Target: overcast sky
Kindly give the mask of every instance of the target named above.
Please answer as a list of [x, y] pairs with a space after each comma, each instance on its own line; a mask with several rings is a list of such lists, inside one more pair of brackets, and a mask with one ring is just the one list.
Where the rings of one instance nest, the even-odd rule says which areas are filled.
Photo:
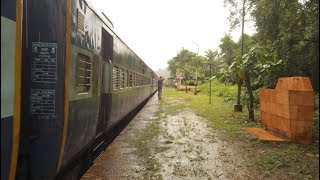
[[[151, 69], [156, 70], [160, 68], [165, 68], [168, 66], [167, 61], [176, 55], [179, 50], [183, 47], [201, 55], [208, 49], [217, 49], [224, 34], [229, 32], [228, 11], [223, 5], [223, 0], [87, 0], [99, 11], [103, 11], [113, 23], [115, 32]], [[239, 38], [242, 30], [238, 28], [231, 33], [236, 42]], [[245, 28], [245, 33], [252, 34], [254, 31], [251, 24], [251, 28]]]

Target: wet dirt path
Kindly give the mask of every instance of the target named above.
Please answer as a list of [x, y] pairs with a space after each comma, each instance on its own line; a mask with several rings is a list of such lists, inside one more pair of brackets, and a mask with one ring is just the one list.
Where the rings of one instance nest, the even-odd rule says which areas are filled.
[[165, 103], [160, 103], [155, 95], [125, 129], [106, 150], [96, 161], [94, 164], [81, 179], [251, 179], [242, 159], [233, 146], [226, 141], [223, 133], [216, 131], [206, 125], [206, 120], [196, 115], [196, 113], [189, 109], [175, 109], [174, 104], [181, 103], [181, 101], [174, 99], [166, 99]]

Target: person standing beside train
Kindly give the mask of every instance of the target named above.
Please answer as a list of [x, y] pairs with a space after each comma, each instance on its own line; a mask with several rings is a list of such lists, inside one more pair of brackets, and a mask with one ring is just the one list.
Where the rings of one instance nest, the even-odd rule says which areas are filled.
[[163, 83], [164, 79], [161, 75], [160, 78], [158, 80], [158, 99], [160, 100], [162, 95]]

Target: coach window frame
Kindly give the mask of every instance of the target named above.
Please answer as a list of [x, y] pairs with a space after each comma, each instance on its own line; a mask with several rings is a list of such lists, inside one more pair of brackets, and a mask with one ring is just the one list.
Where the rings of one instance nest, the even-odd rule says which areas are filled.
[[[92, 57], [91, 57], [87, 54], [82, 52], [78, 52], [76, 56], [75, 63], [75, 92], [79, 95], [85, 94], [89, 94], [90, 91], [92, 87], [92, 70], [93, 64]], [[83, 65], [85, 66], [83, 67], [79, 66], [79, 62]], [[78, 79], [84, 80], [82, 84], [78, 81], [81, 81]], [[85, 90], [78, 90], [80, 86], [81, 87]], [[83, 59], [82, 58], [81, 60], [79, 56], [82, 56]], [[90, 79], [89, 80], [87, 83], [86, 79]], [[83, 71], [85, 72], [83, 73], [79, 73]], [[85, 59], [86, 57], [86, 60], [84, 60]]]

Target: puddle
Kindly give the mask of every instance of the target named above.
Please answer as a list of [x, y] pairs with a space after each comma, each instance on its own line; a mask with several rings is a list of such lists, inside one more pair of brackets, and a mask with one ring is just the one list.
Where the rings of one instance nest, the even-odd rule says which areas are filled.
[[[239, 179], [246, 179], [243, 167], [235, 167], [228, 170], [226, 170], [226, 163], [230, 164], [231, 163], [237, 166], [238, 158], [234, 158], [232, 154], [227, 150], [226, 145], [223, 141], [219, 139], [219, 134], [215, 133], [211, 128], [208, 128], [203, 118], [198, 116], [190, 110], [186, 109], [174, 116], [169, 117], [160, 123], [162, 132], [155, 141], [155, 144], [161, 144], [162, 147], [168, 147], [164, 152], [155, 152], [154, 158], [161, 164], [161, 167], [159, 173], [163, 179], [230, 179], [234, 178]], [[162, 143], [170, 141], [173, 143]], [[239, 172], [235, 172], [235, 170], [238, 168]]]
[[[192, 110], [188, 109], [179, 110], [177, 114], [162, 114], [160, 119], [156, 118], [156, 114], [160, 105], [155, 95], [108, 148], [97, 160], [82, 178], [83, 179], [172, 179], [251, 179], [244, 163], [234, 147], [224, 140], [223, 133], [214, 130], [206, 125], [206, 120], [196, 115]], [[144, 133], [151, 123], [156, 123], [160, 131], [156, 137], [150, 140], [145, 141], [143, 149], [132, 142], [137, 141], [137, 132]], [[146, 150], [147, 154], [141, 155], [141, 150]], [[177, 100], [169, 99], [168, 105]], [[155, 167], [150, 169], [150, 162], [157, 162], [151, 165]]]

